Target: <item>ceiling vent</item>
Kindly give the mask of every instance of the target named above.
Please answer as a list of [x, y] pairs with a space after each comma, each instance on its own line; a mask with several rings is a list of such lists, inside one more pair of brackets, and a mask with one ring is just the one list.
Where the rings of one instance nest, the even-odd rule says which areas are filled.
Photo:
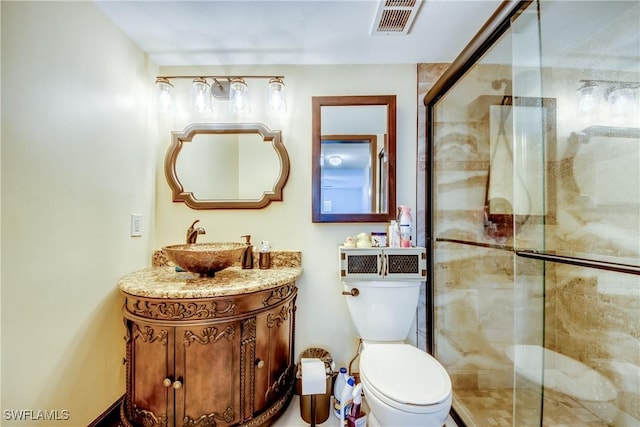
[[372, 35], [389, 35], [391, 34], [404, 35], [408, 34], [412, 23], [422, 3], [422, 0], [381, 0], [379, 4], [376, 16], [372, 30]]

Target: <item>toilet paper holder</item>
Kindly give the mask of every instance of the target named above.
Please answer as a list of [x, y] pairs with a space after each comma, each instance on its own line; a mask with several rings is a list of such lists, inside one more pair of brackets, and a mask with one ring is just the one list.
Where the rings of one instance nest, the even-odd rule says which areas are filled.
[[[329, 352], [321, 348], [310, 348], [303, 351], [299, 356], [297, 368], [297, 373], [296, 394], [300, 395], [300, 415], [302, 419], [313, 427], [326, 421], [329, 417], [332, 392], [333, 370], [333, 359]], [[302, 394], [302, 374], [303, 376], [302, 361], [303, 358], [316, 358], [324, 361], [325, 394]]]

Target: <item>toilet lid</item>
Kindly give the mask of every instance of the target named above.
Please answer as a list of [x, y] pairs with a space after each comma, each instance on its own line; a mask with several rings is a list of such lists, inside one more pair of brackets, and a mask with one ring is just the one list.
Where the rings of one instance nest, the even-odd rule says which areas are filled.
[[376, 344], [368, 346], [361, 354], [360, 365], [361, 376], [366, 376], [367, 384], [389, 399], [402, 404], [415, 405], [433, 405], [445, 401], [451, 393], [451, 384], [450, 379], [446, 371], [438, 361], [424, 351], [407, 344]]

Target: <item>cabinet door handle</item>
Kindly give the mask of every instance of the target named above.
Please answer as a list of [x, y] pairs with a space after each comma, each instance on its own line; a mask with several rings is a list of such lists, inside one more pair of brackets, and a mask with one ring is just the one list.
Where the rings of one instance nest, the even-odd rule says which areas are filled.
[[173, 384], [173, 388], [176, 390], [180, 389], [181, 387], [182, 389], [182, 382], [178, 380], [176, 380]]
[[256, 361], [256, 366], [258, 369], [263, 368], [265, 364], [264, 360], [258, 359]]
[[165, 378], [162, 383], [164, 387], [168, 388], [169, 387], [172, 385], [172, 380], [169, 378]]

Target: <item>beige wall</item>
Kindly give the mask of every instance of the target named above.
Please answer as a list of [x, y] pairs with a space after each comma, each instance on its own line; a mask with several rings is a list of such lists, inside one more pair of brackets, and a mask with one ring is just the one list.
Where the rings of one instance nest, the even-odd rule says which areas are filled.
[[[299, 282], [296, 353], [310, 346], [322, 346], [331, 352], [339, 365], [347, 364], [355, 351], [356, 339], [338, 279], [337, 245], [348, 235], [384, 229], [382, 224], [312, 224], [311, 219], [311, 97], [315, 95], [396, 94], [398, 102], [398, 201], [416, 208], [416, 65], [218, 67], [209, 71], [224, 74], [285, 74], [289, 111], [279, 119], [257, 108], [249, 119], [281, 130], [291, 161], [291, 173], [284, 191], [284, 200], [261, 210], [194, 211], [179, 203], [172, 203], [162, 167], [170, 130], [179, 130], [192, 121], [230, 121], [222, 112], [209, 117], [189, 117], [182, 113], [159, 121], [149, 108], [153, 79], [159, 72], [147, 58], [89, 2], [2, 2], [2, 302], [2, 417], [5, 410], [69, 410], [71, 421], [58, 421], [62, 425], [87, 425], [124, 392], [122, 303], [115, 286], [120, 276], [150, 264], [152, 251], [165, 244], [182, 242], [186, 228], [196, 217], [207, 230], [203, 240], [240, 240], [241, 234], [252, 234], [254, 242], [270, 240], [274, 249], [302, 250], [304, 272]], [[143, 238], [129, 237], [130, 213], [143, 213]], [[2, 418], [1, 425], [44, 425], [42, 421], [14, 422]], [[188, 71], [164, 68], [161, 72]]]
[[[408, 65], [246, 66], [199, 68], [161, 68], [162, 75], [191, 75], [195, 74], [220, 75], [285, 75], [288, 111], [280, 117], [266, 111], [258, 101], [264, 90], [264, 82], [247, 81], [255, 101], [251, 116], [243, 120], [262, 122], [272, 129], [280, 129], [291, 161], [291, 172], [284, 190], [284, 199], [260, 210], [229, 210], [195, 211], [180, 203], [171, 203], [171, 194], [163, 172], [164, 154], [170, 142], [170, 130], [182, 130], [186, 124], [198, 121], [211, 121], [211, 117], [190, 115], [182, 108], [174, 114], [159, 121], [156, 193], [156, 247], [182, 242], [187, 228], [197, 218], [208, 233], [198, 241], [242, 241], [240, 236], [250, 234], [255, 245], [264, 240], [269, 240], [274, 250], [302, 250], [303, 274], [298, 283], [299, 291], [296, 327], [296, 354], [311, 346], [321, 346], [331, 353], [338, 364], [346, 365], [355, 353], [357, 342], [356, 333], [349, 316], [339, 281], [337, 247], [349, 235], [384, 229], [384, 224], [313, 224], [311, 220], [311, 96], [377, 94], [397, 94], [397, 126], [398, 175], [397, 182], [398, 201], [415, 208], [416, 192], [416, 65]], [[238, 120], [229, 115], [225, 103], [215, 103], [214, 122]], [[174, 81], [176, 96], [188, 93], [188, 81]], [[184, 108], [184, 97], [175, 103]], [[257, 177], [261, 170], [254, 170]]]
[[[121, 299], [114, 285], [120, 276], [149, 264], [153, 220], [156, 138], [155, 115], [149, 115], [150, 82], [156, 71], [143, 52], [128, 40], [91, 2], [1, 2], [2, 13], [2, 333], [2, 411], [1, 426], [53, 425], [86, 426], [124, 392], [124, 330], [121, 318]], [[143, 214], [143, 237], [130, 238], [130, 213]], [[70, 417], [69, 421], [32, 420], [40, 409], [63, 419], [65, 409]], [[25, 422], [9, 420], [6, 411], [35, 411]]]

